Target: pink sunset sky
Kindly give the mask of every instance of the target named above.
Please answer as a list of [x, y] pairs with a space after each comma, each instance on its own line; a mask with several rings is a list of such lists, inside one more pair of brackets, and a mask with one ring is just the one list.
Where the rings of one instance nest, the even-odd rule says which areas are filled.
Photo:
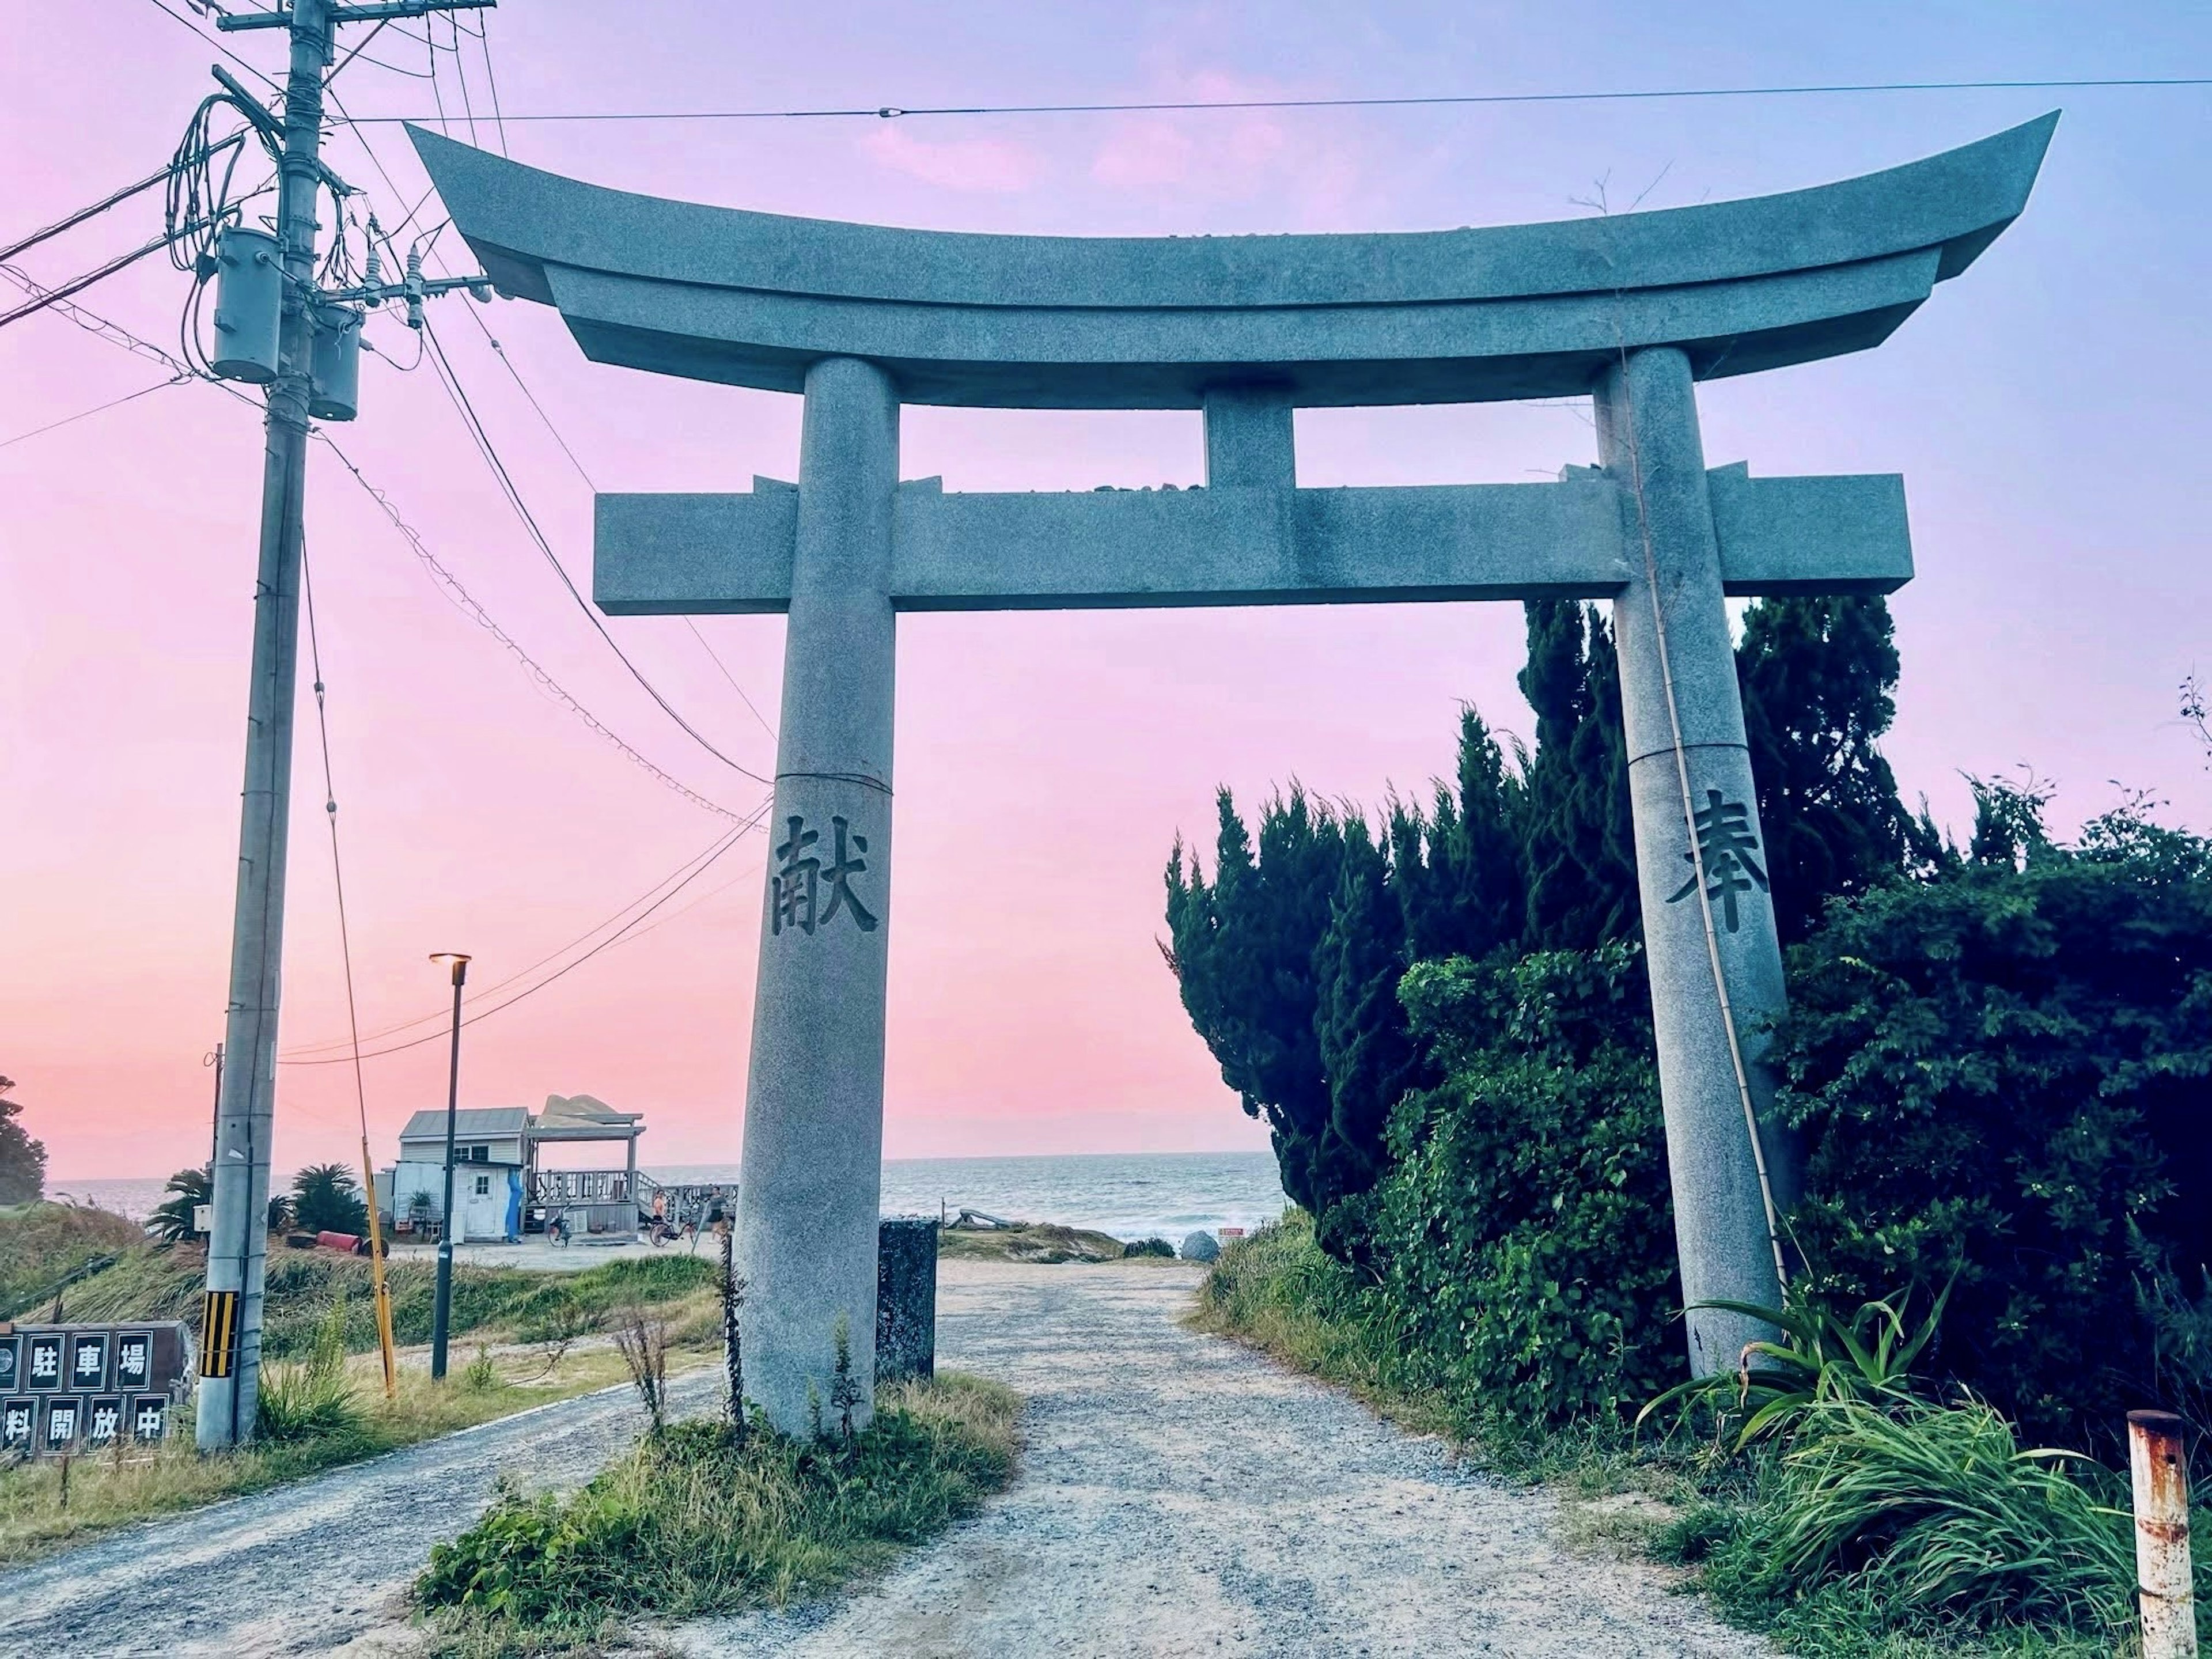
[[[1705, 389], [1706, 454], [1762, 473], [1897, 471], [1906, 475], [1920, 576], [1893, 601], [1905, 669], [1889, 753], [1905, 787], [1954, 827], [1970, 816], [1963, 776], [2028, 765], [2057, 783], [2062, 829], [2149, 788], [2172, 823], [2212, 827], [2212, 779], [2176, 713], [2176, 683], [2212, 660], [2212, 470], [2204, 464], [2212, 222], [2201, 209], [2212, 93], [2197, 88], [1729, 99], [1413, 110], [507, 125], [518, 160], [631, 190], [775, 211], [944, 228], [1118, 234], [1416, 228], [1553, 218], [1783, 191], [1896, 164], [2063, 106], [2067, 112], [2026, 217], [1877, 352]], [[1158, 951], [1164, 859], [1179, 830], [1210, 848], [1217, 784], [1249, 805], [1280, 780], [1370, 805], [1449, 769], [1460, 702], [1526, 736], [1518, 607], [1443, 606], [902, 617], [886, 1149], [892, 1156], [1261, 1147], [1188, 1024]], [[205, 1157], [232, 904], [261, 440], [258, 411], [205, 385], [173, 386], [50, 432], [9, 440], [161, 380], [164, 372], [48, 313], [0, 331], [0, 1058], [59, 1177], [155, 1176]], [[1422, 94], [2212, 72], [2212, 16], [2202, 6], [1600, 4], [732, 6], [511, 0], [488, 23], [500, 106], [507, 113]], [[558, 951], [708, 848], [721, 825], [595, 736], [453, 603], [350, 475], [316, 447], [308, 527], [362, 1030], [435, 1036], [445, 990], [428, 951], [466, 949], [487, 988]], [[647, 1115], [649, 1164], [737, 1157], [763, 847], [752, 835], [623, 941], [465, 1035], [463, 1104], [527, 1104], [580, 1091]], [[590, 630], [501, 499], [404, 327], [380, 320], [345, 450], [505, 631], [622, 738], [693, 789], [742, 813], [761, 795], [658, 710]], [[211, 48], [146, 0], [74, 0], [11, 15], [0, 236], [27, 231], [161, 165], [205, 89]], [[590, 365], [549, 310], [505, 301], [478, 313], [599, 488], [715, 490], [796, 472], [799, 400]], [[902, 471], [963, 490], [1198, 483], [1200, 417], [913, 410], [904, 417]], [[1586, 409], [1505, 406], [1301, 414], [1300, 482], [1315, 485], [1533, 479], [1595, 457]], [[609, 627], [685, 716], [745, 767], [771, 770], [781, 619], [629, 619]], [[319, 753], [302, 702], [281, 1053], [326, 1060], [347, 1030]], [[456, 298], [434, 313], [459, 377], [569, 573], [588, 592], [591, 492]], [[354, 1082], [342, 1064], [281, 1068], [276, 1167], [356, 1154]], [[423, 47], [388, 31], [337, 83], [353, 115], [435, 115]], [[380, 1158], [408, 1113], [443, 1102], [445, 1051], [438, 1040], [368, 1063], [366, 1100]], [[100, 313], [173, 349], [187, 282], [157, 257], [83, 296]], [[365, 129], [396, 190], [345, 130], [325, 152], [390, 225], [416, 204], [422, 177], [397, 127]], [[58, 283], [159, 230], [158, 191], [24, 258], [33, 276]], [[460, 55], [480, 142], [499, 142], [474, 41]], [[466, 138], [455, 58], [441, 52], [436, 91]], [[275, 73], [280, 35], [230, 40]]]

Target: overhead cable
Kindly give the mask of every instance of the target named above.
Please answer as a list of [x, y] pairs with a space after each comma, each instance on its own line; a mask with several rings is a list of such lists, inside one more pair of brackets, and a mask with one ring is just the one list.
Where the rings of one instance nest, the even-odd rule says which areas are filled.
[[[432, 553], [420, 535], [320, 425], [311, 428], [311, 435], [326, 446], [379, 507], [433, 575], [451, 603], [487, 631], [526, 669], [538, 686], [647, 774], [700, 809], [735, 823], [757, 823], [758, 811], [742, 815], [693, 789], [650, 760], [598, 718], [527, 653]], [[104, 317], [65, 300], [53, 305], [54, 313], [114, 346], [165, 365], [181, 377], [194, 373], [182, 361]], [[0, 265], [0, 275], [34, 296], [46, 290], [14, 266]], [[252, 408], [255, 400], [220, 380], [205, 382]]]
[[204, 44], [258, 78], [276, 92], [282, 94], [285, 88], [278, 81], [215, 38], [209, 36], [189, 18], [173, 9], [162, 0], [149, 0], [157, 9], [191, 32]]
[[[587, 489], [598, 494], [595, 481], [505, 351], [502, 344], [473, 309], [468, 314], [540, 421]], [[775, 741], [778, 734], [690, 615], [681, 617], [692, 636], [771, 741]]]
[[743, 776], [765, 786], [772, 786], [773, 779], [743, 765], [727, 755], [674, 707], [614, 639], [594, 609], [576, 587], [523, 497], [455, 374], [433, 327], [426, 321], [423, 332], [435, 371], [510, 506], [565, 590], [599, 635], [653, 701], [706, 751]]
[[[189, 377], [196, 373], [186, 362], [96, 313], [70, 301], [54, 297], [52, 306], [52, 313], [108, 343], [169, 368], [174, 374]], [[0, 276], [33, 297], [52, 295], [52, 291], [15, 265], [0, 264]], [[227, 384], [216, 382], [222, 389], [243, 401], [252, 401]]]
[[185, 383], [196, 378], [189, 370], [181, 370], [167, 380], [154, 383], [96, 405], [0, 441], [0, 450], [121, 406], [169, 386]]
[[185, 224], [109, 261], [0, 315], [0, 327], [33, 314], [91, 286], [140, 259], [210, 228], [209, 221]]
[[[625, 921], [630, 912], [654, 899], [662, 889], [686, 876], [692, 869], [711, 857], [723, 838], [720, 831], [705, 849], [693, 854], [632, 900], [586, 931], [503, 979], [479, 988], [467, 995], [467, 1006], [496, 996], [499, 992], [591, 942], [599, 934]], [[441, 1002], [433, 1012], [414, 1018], [402, 1021], [367, 1034], [362, 1041], [377, 1042], [416, 1026], [435, 1023], [441, 1024], [449, 1018], [449, 1006]], [[283, 1057], [289, 1060], [349, 1047], [349, 1039], [297, 1044]]]
[[[471, 307], [465, 312], [586, 488], [597, 494], [596, 482], [480, 314]], [[690, 634], [772, 743], [778, 738], [775, 730], [690, 617], [683, 618]], [[386, 185], [397, 197], [399, 189], [368, 137], [356, 128], [353, 137]], [[408, 217], [411, 220], [434, 191], [434, 186], [417, 204]]]
[[8, 260], [151, 187], [171, 179], [182, 167], [205, 163], [218, 151], [240, 143], [245, 135], [240, 131], [219, 141], [188, 157], [178, 157], [161, 168], [0, 250], [0, 261]]
[[[1323, 110], [1399, 109], [1979, 91], [2200, 88], [2212, 86], [2212, 76], [1997, 79], [1829, 83], [1498, 94], [1116, 101], [955, 106], [837, 106], [678, 111], [544, 112], [504, 116], [507, 124], [873, 118]], [[417, 123], [442, 117], [414, 115], [344, 118], [356, 125]]]
[[[459, 1024], [472, 1024], [502, 1012], [546, 988], [623, 939], [729, 852], [768, 811], [771, 803], [764, 802], [750, 823], [742, 823], [729, 831], [703, 862], [629, 924], [559, 969], [505, 1000], [464, 1018]], [[360, 1054], [359, 1060], [372, 1060], [445, 1040], [447, 1032], [435, 1030], [425, 1036]], [[348, 1063], [352, 1056], [342, 1055], [328, 1059], [278, 1060], [279, 1065], [316, 1066]]]
[[435, 578], [451, 603], [489, 633], [523, 665], [540, 688], [646, 773], [699, 808], [734, 822], [745, 822], [745, 817], [694, 790], [647, 757], [597, 717], [508, 635], [434, 555], [386, 494], [373, 483], [327, 432], [318, 425], [310, 431], [339, 459]]

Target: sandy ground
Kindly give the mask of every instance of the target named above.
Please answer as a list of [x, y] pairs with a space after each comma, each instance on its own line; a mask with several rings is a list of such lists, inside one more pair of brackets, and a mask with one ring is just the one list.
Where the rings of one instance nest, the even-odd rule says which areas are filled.
[[[1727, 1630], [1655, 1570], [1565, 1553], [1552, 1498], [1492, 1485], [1460, 1468], [1439, 1446], [1385, 1425], [1352, 1401], [1177, 1324], [1199, 1270], [1165, 1261], [1087, 1267], [949, 1261], [940, 1270], [940, 1362], [1005, 1380], [1025, 1394], [1024, 1468], [1015, 1486], [980, 1516], [854, 1597], [806, 1608], [686, 1626], [658, 1637], [689, 1655], [1084, 1659], [1085, 1656], [1571, 1656], [1577, 1659], [1771, 1654], [1759, 1640]], [[293, 1486], [134, 1528], [0, 1578], [0, 1651], [27, 1654], [271, 1656], [369, 1650], [404, 1649], [398, 1597], [433, 1540], [453, 1535], [483, 1510], [502, 1468], [544, 1484], [580, 1481], [636, 1431], [638, 1412], [626, 1389], [564, 1402]], [[717, 1382], [711, 1367], [678, 1384], [678, 1407], [707, 1408]]]

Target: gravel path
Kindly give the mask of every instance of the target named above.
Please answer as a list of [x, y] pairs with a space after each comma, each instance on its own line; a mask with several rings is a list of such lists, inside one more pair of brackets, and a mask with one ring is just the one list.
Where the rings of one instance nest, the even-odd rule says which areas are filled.
[[[1351, 1401], [1178, 1324], [1197, 1273], [1173, 1262], [1071, 1267], [949, 1261], [941, 1269], [939, 1352], [943, 1364], [1003, 1379], [1027, 1395], [1022, 1477], [981, 1515], [855, 1596], [810, 1607], [695, 1624], [659, 1636], [692, 1656], [997, 1659], [1206, 1656], [1572, 1656], [1574, 1659], [1771, 1655], [1764, 1643], [1726, 1629], [1656, 1570], [1566, 1555], [1556, 1540], [1557, 1504], [1546, 1495], [1498, 1487], [1462, 1469], [1435, 1443], [1404, 1435]], [[398, 1596], [434, 1541], [452, 1536], [482, 1511], [502, 1469], [544, 1485], [579, 1482], [629, 1442], [640, 1419], [627, 1388], [567, 1401], [284, 1488], [136, 1528], [0, 1577], [0, 1653], [258, 1656], [408, 1650]], [[719, 1379], [711, 1367], [676, 1384], [678, 1408], [708, 1409]]]
[[1027, 1396], [1022, 1478], [979, 1518], [898, 1566], [870, 1592], [818, 1607], [702, 1623], [663, 1634], [688, 1655], [922, 1659], [1129, 1659], [1195, 1656], [1566, 1656], [1579, 1659], [1771, 1655], [1764, 1642], [1723, 1627], [1694, 1599], [1672, 1595], [1657, 1570], [1566, 1555], [1556, 1540], [1557, 1504], [1547, 1495], [1500, 1487], [1464, 1470], [1434, 1442], [1407, 1436], [1348, 1399], [1177, 1323], [1198, 1274], [1177, 1263], [1075, 1267], [945, 1263], [940, 1280], [940, 1360], [1009, 1382]]

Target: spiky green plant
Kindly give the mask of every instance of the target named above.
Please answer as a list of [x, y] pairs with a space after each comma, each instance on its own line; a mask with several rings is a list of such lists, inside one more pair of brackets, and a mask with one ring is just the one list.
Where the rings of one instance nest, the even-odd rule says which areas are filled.
[[366, 1427], [361, 1405], [346, 1371], [346, 1310], [343, 1297], [332, 1302], [317, 1332], [313, 1348], [305, 1359], [294, 1364], [267, 1366], [262, 1371], [257, 1407], [256, 1435], [262, 1441], [278, 1443], [361, 1434]]
[[210, 1176], [206, 1165], [177, 1170], [165, 1183], [165, 1200], [153, 1209], [145, 1222], [145, 1231], [161, 1242], [172, 1244], [188, 1242], [198, 1234], [194, 1224], [196, 1207], [210, 1202]]
[[1671, 1409], [1680, 1420], [1708, 1413], [1723, 1425], [1734, 1424], [1735, 1448], [1797, 1429], [1810, 1413], [1829, 1406], [1851, 1402], [1890, 1413], [1920, 1402], [1911, 1369], [1936, 1336], [1950, 1291], [1947, 1285], [1916, 1328], [1908, 1329], [1905, 1316], [1911, 1294], [1863, 1303], [1848, 1321], [1792, 1287], [1782, 1309], [1718, 1299], [1692, 1305], [1753, 1317], [1776, 1328], [1781, 1340], [1747, 1343], [1735, 1372], [1692, 1379], [1660, 1395], [1639, 1411], [1637, 1425]]
[[2119, 1633], [2131, 1620], [2135, 1564], [2131, 1515], [2114, 1503], [2116, 1480], [2075, 1452], [2020, 1446], [2011, 1423], [1978, 1399], [1948, 1407], [1917, 1402], [1887, 1410], [1858, 1400], [1830, 1398], [1803, 1407], [1768, 1492], [1720, 1571], [1724, 1588], [1784, 1601], [1837, 1581], [1861, 1589], [1899, 1625], [1957, 1619], [1985, 1627], [2016, 1622]]

